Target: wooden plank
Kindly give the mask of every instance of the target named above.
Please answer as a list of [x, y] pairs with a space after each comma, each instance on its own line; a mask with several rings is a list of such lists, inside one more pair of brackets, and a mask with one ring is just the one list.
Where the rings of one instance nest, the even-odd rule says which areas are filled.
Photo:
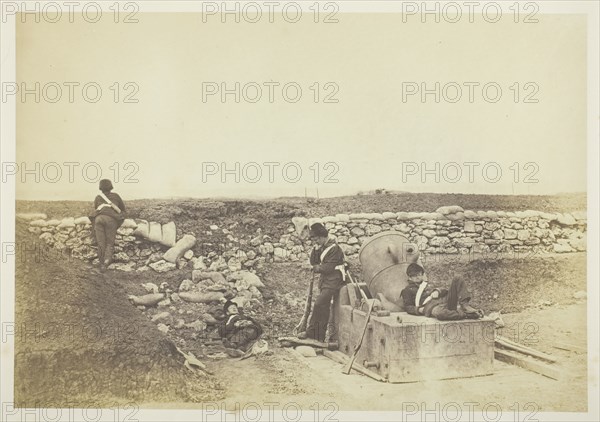
[[296, 337], [281, 337], [277, 339], [282, 343], [286, 343], [294, 345], [303, 345], [320, 348], [335, 350], [338, 348], [338, 342], [333, 342], [327, 343], [318, 341], [313, 339], [300, 339]]
[[352, 284], [348, 284], [347, 286], [347, 290], [349, 298], [350, 304], [353, 308], [357, 307], [359, 305], [360, 301], [358, 298], [357, 293], [358, 293], [356, 287]]
[[[343, 352], [337, 351], [323, 350], [323, 355], [327, 357], [332, 360], [345, 366], [348, 362], [349, 358]], [[387, 379], [355, 362], [352, 367], [353, 370], [381, 382], [387, 382]]]
[[496, 348], [494, 350], [495, 358], [506, 363], [512, 364], [523, 368], [540, 374], [555, 380], [559, 379], [561, 375], [561, 371], [560, 368], [538, 361], [530, 357], [521, 355], [522, 354]]
[[495, 344], [515, 351], [533, 356], [553, 363], [557, 362], [558, 359], [552, 356], [545, 353], [512, 341], [501, 336], [497, 336], [495, 340]]
[[587, 350], [578, 346], [573, 345], [564, 343], [556, 342], [555, 342], [551, 345], [555, 348], [568, 351], [572, 351], [579, 354], [587, 353]]

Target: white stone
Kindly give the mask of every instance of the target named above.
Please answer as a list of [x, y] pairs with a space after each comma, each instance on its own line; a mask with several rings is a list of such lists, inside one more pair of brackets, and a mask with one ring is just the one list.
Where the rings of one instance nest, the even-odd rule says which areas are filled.
[[423, 236], [425, 236], [427, 238], [432, 238], [436, 236], [436, 234], [435, 230], [426, 229], [424, 230], [423, 231]]
[[237, 271], [241, 270], [242, 266], [242, 264], [240, 260], [236, 257], [231, 257], [227, 262], [228, 269], [233, 272], [233, 271]]
[[553, 251], [556, 253], [564, 253], [573, 252], [573, 248], [569, 245], [567, 244], [563, 244], [557, 243], [553, 245]]
[[189, 250], [185, 252], [183, 256], [185, 259], [190, 260], [193, 258], [194, 254], [193, 250]]
[[137, 223], [132, 219], [125, 219], [122, 224], [121, 227], [122, 228], [133, 229], [137, 228]]
[[161, 260], [156, 262], [149, 264], [150, 268], [157, 272], [162, 273], [170, 271], [176, 268], [176, 264], [174, 263], [168, 262], [164, 260]]
[[172, 319], [172, 318], [169, 312], [166, 311], [155, 314], [156, 315], [152, 316], [151, 321], [155, 322], [158, 321], [163, 320], [167, 320]]
[[407, 212], [398, 212], [397, 215], [397, 219], [400, 220], [407, 220], [409, 219], [408, 214]]
[[65, 228], [74, 228], [75, 226], [75, 222], [73, 217], [67, 217], [69, 218], [64, 218], [57, 227], [58, 228], [60, 229]]
[[295, 347], [295, 350], [305, 357], [316, 357], [317, 355], [315, 351], [312, 347], [304, 345], [300, 345]]
[[381, 226], [374, 224], [367, 224], [365, 228], [365, 231], [368, 236], [372, 236], [373, 235], [381, 232], [382, 230]]
[[462, 212], [456, 212], [458, 213], [450, 214], [445, 214], [446, 219], [453, 221], [460, 220], [464, 219], [464, 213]]
[[74, 220], [75, 225], [84, 225], [91, 224], [90, 218], [86, 216], [82, 216]]
[[47, 222], [45, 220], [41, 220], [41, 219], [39, 220], [34, 220], [29, 223], [31, 227], [45, 227], [47, 226]]
[[571, 214], [567, 213], [563, 214], [559, 214], [559, 215], [557, 219], [558, 223], [562, 225], [567, 225], [569, 226], [577, 224], [575, 219]]
[[353, 235], [357, 237], [363, 236], [365, 235], [365, 231], [362, 229], [358, 227], [353, 227], [350, 231], [352, 234]]
[[544, 220], [552, 221], [557, 219], [557, 215], [553, 213], [541, 212], [539, 214], [541, 218], [546, 219]]
[[454, 205], [455, 206], [444, 206], [437, 209], [436, 212], [442, 214], [442, 215], [455, 214], [459, 212], [464, 212], [464, 210], [462, 207]]
[[[294, 225], [295, 230], [298, 236], [305, 237], [308, 235], [308, 219], [304, 217], [296, 216], [292, 218], [292, 222]], [[256, 246], [258, 245], [253, 245]]]
[[281, 258], [285, 258], [287, 255], [287, 250], [283, 249], [284, 248], [276, 247], [278, 248], [274, 248], [274, 255]]
[[345, 214], [336, 214], [336, 219], [337, 217], [338, 222], [349, 222], [350, 220], [350, 219], [349, 215]]
[[185, 324], [186, 327], [191, 328], [198, 332], [203, 331], [205, 330], [207, 326], [205, 322], [199, 319], [195, 321], [190, 323]]
[[195, 285], [192, 281], [193, 280], [185, 279], [180, 284], [178, 290], [179, 292], [188, 291], [194, 289]]
[[159, 288], [156, 284], [149, 282], [141, 285], [149, 293], [159, 293]]
[[444, 215], [440, 213], [434, 212], [430, 213], [426, 213], [428, 214], [428, 219], [438, 221], [436, 220], [441, 220], [445, 219]]
[[354, 245], [359, 243], [358, 239], [355, 237], [353, 236], [349, 238], [347, 243], [351, 245]]
[[587, 249], [587, 240], [585, 236], [582, 238], [569, 239], [569, 245], [576, 250], [581, 252], [582, 251], [586, 251]]
[[264, 284], [257, 275], [249, 271], [245, 270], [241, 270], [231, 274], [231, 277], [235, 280], [243, 280], [245, 284], [249, 287], [255, 286], [253, 287], [262, 288], [266, 286]]
[[37, 220], [41, 219], [46, 220], [48, 216], [44, 213], [17, 213], [15, 217], [26, 220]]

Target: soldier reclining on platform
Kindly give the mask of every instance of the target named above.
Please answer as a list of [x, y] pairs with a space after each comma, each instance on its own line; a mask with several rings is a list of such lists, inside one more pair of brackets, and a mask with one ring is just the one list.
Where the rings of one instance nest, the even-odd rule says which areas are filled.
[[400, 296], [404, 304], [405, 311], [413, 315], [422, 315], [435, 318], [442, 321], [447, 320], [476, 319], [483, 317], [483, 312], [468, 305], [468, 303], [471, 297], [466, 284], [463, 280], [455, 279], [452, 282], [449, 289], [432, 289], [428, 288], [428, 283], [425, 278], [424, 269], [416, 263], [412, 263], [407, 267], [407, 272], [409, 284], [402, 291]]

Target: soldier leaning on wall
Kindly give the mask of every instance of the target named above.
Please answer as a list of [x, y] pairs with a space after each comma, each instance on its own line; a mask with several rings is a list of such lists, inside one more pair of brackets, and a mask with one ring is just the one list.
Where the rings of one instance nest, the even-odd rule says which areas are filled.
[[96, 240], [98, 247], [98, 256], [101, 273], [113, 262], [114, 247], [117, 230], [122, 224], [125, 218], [125, 206], [120, 196], [116, 193], [112, 192], [113, 186], [110, 180], [106, 179], [102, 179], [99, 184], [100, 194], [96, 196], [94, 203], [94, 213], [90, 216], [94, 229]]

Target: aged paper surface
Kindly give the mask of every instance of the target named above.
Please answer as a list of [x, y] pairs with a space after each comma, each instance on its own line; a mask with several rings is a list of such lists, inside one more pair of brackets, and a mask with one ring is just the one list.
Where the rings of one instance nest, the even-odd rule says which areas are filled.
[[598, 138], [598, 2], [543, 2], [334, 2], [171, 2], [149, 1], [81, 2], [2, 2], [2, 282], [2, 420], [82, 421], [115, 420], [239, 421], [432, 420], [596, 420], [598, 416]]

